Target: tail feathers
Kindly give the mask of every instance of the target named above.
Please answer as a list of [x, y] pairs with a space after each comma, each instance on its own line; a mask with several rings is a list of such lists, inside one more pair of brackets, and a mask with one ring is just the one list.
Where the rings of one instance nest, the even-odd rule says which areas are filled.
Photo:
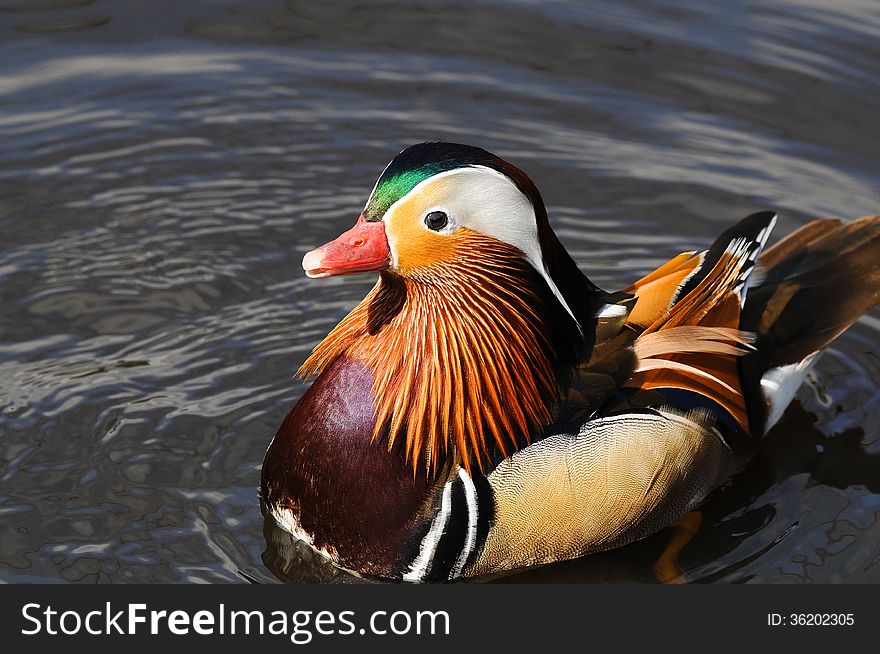
[[762, 412], [756, 414], [750, 410], [750, 415], [763, 416], [764, 423], [760, 427], [761, 431], [753, 431], [757, 435], [761, 435], [778, 422], [791, 402], [818, 358], [818, 352], [814, 352], [798, 362], [770, 369], [764, 372], [760, 380], [760, 388], [764, 403]]
[[834, 219], [819, 219], [802, 226], [763, 252], [760, 257], [760, 264], [766, 269], [771, 269], [797, 251], [838, 229], [842, 224], [840, 220]]
[[[845, 330], [864, 313], [880, 302], [880, 216], [870, 216], [842, 226], [838, 221], [817, 221], [796, 232], [773, 248], [760, 260], [767, 270], [761, 285], [749, 289], [749, 299], [744, 308], [740, 328], [757, 334], [756, 346], [766, 358], [767, 369], [799, 362], [812, 353], [821, 349]], [[803, 236], [811, 233], [816, 237], [805, 241]], [[787, 242], [795, 238], [794, 248]]]
[[742, 359], [743, 380], [746, 391], [752, 433], [762, 434], [779, 418], [814, 361], [814, 354], [822, 350], [862, 315], [880, 302], [880, 215], [863, 218], [847, 224], [834, 220], [815, 221], [803, 227], [767, 251], [759, 260], [765, 272], [760, 284], [750, 288], [748, 300], [743, 307], [740, 329], [756, 333], [755, 351]]

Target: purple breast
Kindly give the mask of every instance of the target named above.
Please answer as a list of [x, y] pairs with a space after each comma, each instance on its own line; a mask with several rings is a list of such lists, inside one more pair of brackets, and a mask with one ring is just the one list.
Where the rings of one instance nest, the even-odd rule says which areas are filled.
[[400, 448], [388, 451], [386, 439], [382, 435], [373, 442], [373, 401], [371, 372], [363, 363], [343, 356], [323, 371], [284, 420], [267, 453], [263, 464], [261, 490], [268, 507], [292, 510], [304, 531], [312, 537], [314, 547], [336, 552], [342, 566], [363, 572], [383, 576], [398, 576], [405, 561], [412, 560], [429, 517], [424, 514], [432, 486], [422, 471], [414, 475]]

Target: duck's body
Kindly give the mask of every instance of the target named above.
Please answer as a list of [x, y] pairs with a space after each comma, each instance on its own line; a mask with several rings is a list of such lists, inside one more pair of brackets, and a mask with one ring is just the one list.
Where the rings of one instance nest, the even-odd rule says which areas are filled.
[[524, 173], [481, 149], [443, 143], [414, 146], [402, 152], [383, 172], [355, 229], [306, 256], [303, 264], [310, 276], [381, 270], [374, 291], [314, 350], [302, 373], [319, 375], [278, 430], [263, 465], [262, 494], [266, 509], [281, 526], [342, 567], [363, 574], [414, 581], [449, 580], [568, 559], [642, 538], [683, 517], [726, 477], [785, 410], [821, 348], [880, 299], [880, 218], [867, 218], [845, 226], [834, 220], [812, 223], [762, 255], [763, 278], [749, 288], [747, 283], [776, 219], [772, 212], [756, 213], [729, 230], [705, 253], [685, 253], [614, 296], [597, 289], [579, 270], [551, 231], [539, 193]]

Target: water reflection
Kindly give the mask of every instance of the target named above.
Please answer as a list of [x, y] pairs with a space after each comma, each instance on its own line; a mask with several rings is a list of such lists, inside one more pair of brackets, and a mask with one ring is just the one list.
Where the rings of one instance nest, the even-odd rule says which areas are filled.
[[[312, 347], [372, 286], [371, 278], [307, 281], [299, 268], [303, 253], [351, 225], [383, 164], [403, 145], [436, 137], [482, 144], [526, 168], [542, 190], [561, 239], [598, 284], [618, 289], [680, 251], [706, 246], [725, 225], [757, 208], [777, 207], [783, 234], [816, 214], [855, 217], [880, 207], [876, 160], [879, 20], [855, 0], [830, 7], [809, 0], [752, 4], [744, 11], [695, 3], [449, 3], [440, 11], [413, 4], [256, 2], [217, 4], [0, 0], [0, 143], [0, 398], [0, 579], [15, 581], [304, 581], [348, 581], [262, 521], [256, 493], [262, 456], [280, 421], [303, 389], [290, 376]], [[818, 387], [801, 392], [804, 411], [791, 413], [747, 469], [711, 498], [701, 530], [681, 556], [690, 581], [877, 579], [877, 473], [880, 379], [876, 345], [880, 322], [875, 311], [848, 333], [818, 365]], [[650, 565], [668, 533], [621, 550], [514, 576], [510, 580], [651, 580]]]

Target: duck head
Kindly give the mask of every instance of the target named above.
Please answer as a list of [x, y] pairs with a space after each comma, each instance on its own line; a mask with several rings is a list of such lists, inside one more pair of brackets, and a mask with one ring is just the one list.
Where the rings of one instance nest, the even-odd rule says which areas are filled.
[[584, 296], [582, 288], [598, 291], [581, 272], [564, 249], [550, 226], [546, 210], [538, 189], [525, 173], [506, 161], [478, 147], [455, 143], [431, 142], [410, 146], [391, 161], [378, 179], [355, 226], [332, 241], [307, 253], [302, 262], [308, 276], [314, 278], [345, 274], [387, 270], [404, 277], [436, 283], [458, 258], [478, 255], [472, 248], [475, 235], [483, 235], [482, 243], [511, 247], [540, 274], [558, 301], [582, 328], [588, 328], [594, 317], [595, 302]]
[[364, 301], [329, 334], [299, 370], [305, 376], [320, 372], [342, 355], [362, 360], [373, 373], [377, 438], [386, 433], [389, 447], [402, 440], [414, 465], [424, 460], [430, 469], [451, 458], [469, 468], [515, 451], [551, 421], [553, 407], [572, 367], [589, 355], [594, 339], [596, 315], [608, 298], [580, 272], [551, 229], [541, 196], [530, 178], [515, 166], [478, 147], [449, 143], [424, 143], [404, 149], [383, 171], [354, 227], [333, 241], [306, 254], [302, 265], [310, 278], [378, 271], [381, 279]]

